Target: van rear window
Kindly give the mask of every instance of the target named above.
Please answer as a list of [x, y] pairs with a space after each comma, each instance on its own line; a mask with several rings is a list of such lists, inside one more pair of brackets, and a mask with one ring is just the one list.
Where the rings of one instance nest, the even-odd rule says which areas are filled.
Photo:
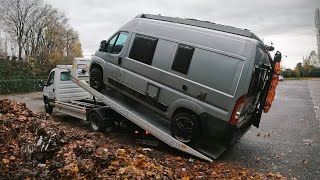
[[130, 51], [129, 58], [133, 59], [146, 64], [151, 65], [155, 50], [157, 45], [158, 39], [150, 37], [148, 37], [140, 35], [136, 35]]
[[187, 74], [190, 64], [194, 51], [194, 47], [186, 45], [179, 44], [171, 69], [182, 73]]
[[264, 51], [259, 47], [257, 47], [255, 62], [256, 65], [260, 65], [264, 64], [270, 66], [270, 59], [267, 53]]

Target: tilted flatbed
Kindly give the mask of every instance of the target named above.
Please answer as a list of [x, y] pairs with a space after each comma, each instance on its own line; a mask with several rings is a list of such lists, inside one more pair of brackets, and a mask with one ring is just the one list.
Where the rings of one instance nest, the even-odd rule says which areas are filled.
[[227, 148], [221, 145], [215, 145], [211, 147], [207, 147], [199, 146], [191, 147], [183, 143], [171, 136], [170, 123], [159, 115], [141, 105], [135, 101], [115, 90], [108, 88], [100, 93], [88, 85], [88, 74], [85, 70], [89, 64], [91, 60], [76, 58], [71, 69], [71, 80], [83, 89], [88, 92], [93, 96], [93, 100], [89, 98], [85, 99], [62, 101], [55, 101], [55, 107], [59, 111], [77, 118], [84, 120], [89, 120], [88, 114], [91, 110], [105, 108], [101, 110], [107, 112], [103, 115], [109, 115], [107, 109], [111, 109], [124, 117], [141, 128], [148, 131], [151, 134], [166, 144], [172, 147], [201, 159], [211, 162], [222, 154]]

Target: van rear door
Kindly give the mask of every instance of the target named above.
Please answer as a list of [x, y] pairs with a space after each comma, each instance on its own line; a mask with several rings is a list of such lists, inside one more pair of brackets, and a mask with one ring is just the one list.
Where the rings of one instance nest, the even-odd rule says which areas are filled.
[[260, 103], [260, 96], [266, 86], [266, 83], [270, 77], [269, 76], [270, 73], [272, 69], [272, 60], [266, 48], [263, 48], [259, 46], [257, 46], [256, 51], [254, 64], [254, 68], [249, 88], [244, 105], [243, 110], [240, 115], [239, 122], [240, 125], [250, 120], [251, 118], [255, 113], [259, 103]]

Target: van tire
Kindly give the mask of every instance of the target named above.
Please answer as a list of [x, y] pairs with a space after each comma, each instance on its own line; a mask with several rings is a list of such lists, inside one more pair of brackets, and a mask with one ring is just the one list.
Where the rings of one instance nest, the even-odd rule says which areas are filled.
[[44, 101], [45, 108], [45, 112], [49, 114], [52, 114], [53, 110], [53, 108], [50, 104], [48, 98], [45, 98]]
[[[195, 114], [188, 112], [180, 112], [173, 116], [171, 124], [171, 132], [173, 137], [184, 143], [188, 145], [192, 145], [196, 143], [199, 139], [201, 134], [201, 128], [199, 119]], [[189, 132], [188, 132], [186, 128], [188, 128]]]
[[102, 69], [98, 67], [94, 67], [90, 72], [90, 86], [96, 90], [100, 92], [101, 92], [103, 88], [104, 89], [105, 86], [103, 80], [103, 73]]

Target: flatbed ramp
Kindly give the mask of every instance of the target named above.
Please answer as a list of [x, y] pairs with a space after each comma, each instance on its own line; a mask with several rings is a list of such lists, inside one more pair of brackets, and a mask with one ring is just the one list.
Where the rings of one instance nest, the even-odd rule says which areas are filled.
[[116, 91], [111, 89], [106, 89], [101, 93], [90, 87], [90, 85], [84, 81], [81, 81], [81, 73], [78, 69], [89, 63], [84, 60], [75, 59], [71, 72], [71, 78], [74, 82], [87, 91], [114, 110], [143, 129], [147, 130], [154, 136], [168, 145], [172, 147], [207, 161], [212, 162], [212, 159], [215, 159], [223, 153], [227, 148], [224, 146], [219, 145], [215, 145], [208, 147], [197, 145], [193, 148], [179, 141], [171, 136], [170, 126], [169, 122], [159, 115], [144, 107], [142, 105], [128, 97], [127, 97]]

